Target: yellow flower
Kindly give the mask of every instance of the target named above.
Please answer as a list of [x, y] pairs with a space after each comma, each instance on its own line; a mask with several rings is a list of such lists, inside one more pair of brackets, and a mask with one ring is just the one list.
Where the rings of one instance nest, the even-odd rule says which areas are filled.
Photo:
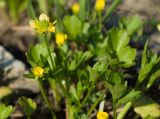
[[55, 28], [54, 24], [50, 23], [47, 30], [50, 32], [55, 32]]
[[44, 70], [42, 67], [38, 66], [37, 66], [33, 68], [32, 71], [35, 76], [39, 77], [43, 76]]
[[48, 19], [50, 19], [46, 14], [42, 13], [39, 17], [39, 19], [31, 20], [29, 22], [30, 26], [35, 29], [38, 33], [53, 32], [55, 32], [55, 26], [54, 26], [56, 22], [50, 22], [50, 20]]
[[98, 11], [102, 11], [105, 7], [105, 0], [96, 0], [95, 7], [96, 10]]
[[109, 117], [108, 113], [106, 112], [99, 111], [97, 114], [97, 119], [108, 119]]
[[63, 45], [66, 39], [67, 39], [67, 35], [63, 33], [57, 33], [56, 36], [56, 41], [57, 45]]
[[160, 24], [158, 24], [157, 27], [158, 31], [160, 31]]
[[77, 2], [73, 4], [72, 7], [72, 12], [75, 14], [79, 13], [80, 9], [80, 7], [79, 2], [78, 4]]

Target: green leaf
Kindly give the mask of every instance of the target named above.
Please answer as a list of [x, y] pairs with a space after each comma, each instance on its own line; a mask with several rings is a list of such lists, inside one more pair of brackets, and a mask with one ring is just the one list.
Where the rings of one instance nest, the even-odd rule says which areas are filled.
[[105, 72], [107, 69], [109, 65], [110, 64], [106, 61], [108, 60], [100, 60], [98, 61], [94, 64], [93, 69], [99, 72]]
[[118, 105], [126, 104], [127, 103], [131, 101], [133, 102], [135, 100], [140, 96], [141, 92], [139, 91], [135, 91], [133, 90], [131, 91], [125, 96], [119, 100], [118, 101]]
[[131, 17], [125, 17], [121, 19], [121, 22], [127, 31], [129, 35], [132, 35], [139, 30], [139, 29], [143, 27], [144, 23], [144, 20], [143, 22], [139, 15], [135, 15]]
[[106, 87], [107, 88], [108, 88], [111, 93], [113, 100], [113, 101], [116, 105], [117, 106], [127, 103], [131, 101], [133, 101], [138, 97], [140, 96], [140, 91], [138, 91], [130, 90], [127, 85], [127, 84], [123, 78], [123, 75], [119, 73], [110, 71], [108, 71], [106, 77], [106, 81], [104, 82]]
[[83, 26], [82, 32], [83, 34], [88, 35], [89, 27], [90, 29], [90, 24], [87, 22], [85, 22]]
[[125, 92], [127, 88], [126, 84], [125, 83], [121, 74], [119, 73], [113, 72], [109, 72], [109, 74], [106, 78], [105, 84], [106, 88], [108, 88], [110, 91], [112, 95], [113, 101], [116, 102], [121, 98], [122, 98], [125, 93]]
[[129, 41], [129, 37], [127, 32], [123, 29], [114, 28], [110, 30], [108, 36], [109, 34], [109, 37], [108, 42], [110, 46], [113, 50], [117, 52], [121, 50], [123, 48], [128, 45]]
[[114, 28], [110, 30], [108, 36], [107, 43], [108, 41], [107, 48], [108, 49], [106, 49], [110, 55], [111, 55], [112, 59], [118, 59], [120, 66], [127, 67], [129, 67], [133, 65], [134, 64], [134, 60], [136, 56], [136, 49], [132, 48], [128, 45], [129, 43], [129, 37], [127, 31], [123, 29]]
[[77, 86], [77, 92], [76, 90], [78, 99], [80, 99], [81, 96], [83, 92], [81, 91], [83, 91], [83, 87], [81, 81], [78, 81]]
[[148, 82], [147, 87], [148, 88], [150, 88], [156, 80], [159, 76], [160, 78], [160, 70], [158, 70], [152, 74]]
[[10, 116], [13, 111], [14, 113], [14, 109], [11, 105], [7, 106], [3, 105], [5, 104], [0, 104], [0, 119], [6, 119]]
[[157, 57], [159, 56], [155, 53], [151, 53], [153, 52], [148, 53], [147, 50], [148, 40], [145, 44], [143, 52], [141, 64], [141, 68], [139, 72], [138, 79], [136, 83], [137, 86], [141, 84], [145, 79], [148, 81], [147, 88], [151, 87], [151, 86], [156, 79], [160, 76], [159, 73], [160, 73], [159, 68], [160, 57]]
[[56, 69], [56, 65], [55, 61], [56, 55], [55, 53], [51, 53], [51, 56], [53, 60], [54, 68], [51, 61], [51, 59], [48, 55], [47, 60], [48, 62], [50, 67], [52, 68], [50, 69], [54, 69], [52, 70]]
[[85, 18], [86, 10], [86, 2], [88, 1], [84, 0], [80, 0], [80, 11], [79, 15], [82, 20], [86, 19]]
[[131, 67], [129, 66], [133, 65], [134, 60], [136, 56], [136, 49], [132, 48], [131, 49], [129, 46], [122, 48], [120, 52], [118, 52], [118, 55], [117, 53], [119, 60], [120, 61], [126, 63], [124, 64], [126, 68], [127, 67]]
[[64, 23], [65, 28], [71, 37], [75, 39], [77, 36], [78, 35], [82, 32], [82, 24], [81, 20], [77, 17], [73, 15], [74, 16], [65, 16], [63, 20], [63, 25]]
[[142, 59], [141, 64], [142, 65], [141, 68], [143, 68], [146, 64], [148, 62], [147, 59], [147, 51], [148, 41], [146, 41], [143, 51]]
[[134, 111], [138, 114], [143, 118], [147, 118], [145, 117], [149, 116], [155, 119], [158, 118], [156, 119], [160, 118], [160, 107], [158, 103], [154, 102], [151, 98], [143, 96], [141, 96], [137, 101], [136, 99], [136, 104], [134, 108]]
[[75, 87], [72, 85], [71, 84], [70, 90], [71, 96], [78, 101], [79, 99], [77, 95]]
[[[37, 65], [42, 66], [44, 66], [44, 62], [48, 61], [47, 60], [48, 52], [47, 48], [45, 44], [46, 43], [41, 43], [40, 45], [40, 43], [36, 45], [31, 47], [28, 52], [27, 55], [28, 60], [31, 65], [33, 66]], [[44, 58], [42, 58], [43, 55]], [[45, 59], [46, 61], [44, 61]]]
[[28, 116], [29, 116], [34, 112], [36, 108], [36, 104], [31, 98], [21, 97], [22, 98], [18, 98], [20, 99], [18, 100], [20, 105], [21, 105], [27, 115]]
[[77, 52], [74, 58], [69, 65], [69, 70], [72, 71], [77, 69], [75, 68], [77, 68], [81, 65], [87, 60], [92, 57], [92, 56], [91, 52], [88, 51], [84, 52], [78, 51], [80, 52]]

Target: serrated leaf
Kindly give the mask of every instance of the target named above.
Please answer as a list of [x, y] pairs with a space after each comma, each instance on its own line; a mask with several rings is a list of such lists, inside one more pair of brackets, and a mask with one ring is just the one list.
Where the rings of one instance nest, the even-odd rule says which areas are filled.
[[77, 53], [74, 58], [69, 65], [69, 70], [73, 71], [74, 70], [82, 64], [87, 60], [92, 57], [92, 56], [91, 52], [87, 51], [86, 52], [82, 53], [84, 52], [77, 52]]
[[29, 50], [27, 54], [28, 59], [29, 63], [30, 61], [32, 66], [32, 62], [35, 64], [37, 64], [41, 66], [45, 65], [44, 64], [44, 61], [42, 60], [42, 55], [44, 57], [46, 57], [44, 58], [43, 59], [47, 58], [45, 59], [47, 59], [48, 53], [48, 51], [46, 45], [43, 43], [39, 44], [36, 44], [38, 45], [32, 46]]
[[76, 36], [82, 32], [82, 24], [81, 20], [77, 17], [73, 15], [74, 16], [65, 16], [63, 20], [63, 25], [64, 23], [65, 28], [69, 34], [72, 38], [76, 38]]
[[154, 82], [155, 82], [158, 77], [160, 77], [160, 70], [158, 70], [152, 74], [148, 82], [147, 87], [148, 88], [150, 88]]
[[147, 51], [148, 41], [146, 41], [143, 51], [142, 59], [141, 64], [141, 68], [142, 68], [146, 65], [147, 61]]
[[78, 101], [80, 99], [78, 99], [75, 87], [72, 85], [70, 88], [70, 92], [72, 96], [72, 97]]
[[78, 81], [77, 86], [77, 92], [76, 90], [78, 99], [80, 99], [81, 94], [82, 96], [83, 87], [81, 81]]
[[109, 42], [110, 47], [114, 48], [112, 49], [118, 52], [119, 51], [123, 48], [128, 45], [129, 41], [129, 38], [127, 32], [123, 29], [114, 28], [110, 30], [108, 36], [109, 34], [108, 44]]
[[103, 83], [105, 83], [106, 88], [108, 88], [111, 93], [113, 100], [113, 101], [116, 105], [116, 106], [127, 103], [131, 101], [134, 101], [140, 94], [140, 92], [138, 91], [130, 90], [127, 85], [127, 81], [126, 83], [122, 75], [122, 74], [114, 72], [108, 72], [109, 74], [107, 78], [106, 76], [107, 80]]
[[18, 98], [20, 99], [18, 100], [20, 105], [21, 105], [27, 115], [28, 116], [29, 116], [34, 112], [36, 108], [36, 104], [31, 98], [21, 97], [22, 98]]
[[136, 32], [142, 27], [144, 23], [140, 17], [139, 15], [135, 15], [131, 17], [126, 17], [128, 18], [125, 17], [121, 19], [121, 22], [126, 29], [129, 35], [132, 35]]
[[153, 64], [152, 63], [148, 63], [150, 64], [147, 64], [142, 68], [141, 69], [138, 76], [138, 82], [141, 83], [142, 83], [144, 79], [145, 79], [147, 75], [152, 69]]
[[120, 61], [125, 63], [124, 66], [127, 67], [131, 67], [129, 66], [133, 65], [134, 60], [136, 56], [136, 49], [132, 48], [131, 48], [128, 46], [123, 48], [117, 53], [119, 60]]
[[118, 101], [118, 105], [126, 104], [127, 103], [131, 101], [133, 102], [135, 100], [140, 96], [141, 92], [139, 91], [135, 91], [133, 90], [129, 92], [129, 93], [119, 100]]
[[128, 45], [129, 43], [129, 37], [127, 31], [123, 29], [114, 28], [110, 30], [108, 36], [107, 42], [108, 42], [106, 49], [109, 53], [111, 55], [112, 59], [116, 59], [120, 61], [116, 63], [119, 64], [121, 65], [119, 66], [128, 67], [129, 67], [133, 65], [134, 64], [134, 60], [136, 56], [136, 49], [132, 48]]
[[6, 119], [10, 116], [13, 111], [14, 113], [14, 109], [11, 105], [7, 106], [3, 105], [5, 104], [0, 104], [0, 119]]

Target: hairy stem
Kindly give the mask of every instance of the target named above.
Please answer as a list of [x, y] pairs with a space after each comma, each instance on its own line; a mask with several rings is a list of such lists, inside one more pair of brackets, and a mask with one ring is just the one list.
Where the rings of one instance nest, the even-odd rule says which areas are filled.
[[89, 117], [89, 116], [95, 108], [99, 102], [103, 99], [104, 94], [102, 94], [95, 102], [91, 107], [89, 111], [87, 113], [87, 117]]
[[52, 71], [55, 66], [54, 62], [53, 61], [52, 55], [49, 47], [49, 43], [47, 39], [47, 37], [46, 39], [44, 35], [43, 34], [43, 39], [44, 39], [46, 44], [49, 56], [51, 60], [52, 68], [53, 66]]
[[52, 115], [53, 119], [56, 119], [56, 117], [53, 111], [52, 112], [52, 107], [50, 102], [48, 98], [47, 97], [46, 91], [45, 91], [41, 81], [39, 80], [38, 79], [39, 87], [41, 91], [42, 96], [46, 104]]

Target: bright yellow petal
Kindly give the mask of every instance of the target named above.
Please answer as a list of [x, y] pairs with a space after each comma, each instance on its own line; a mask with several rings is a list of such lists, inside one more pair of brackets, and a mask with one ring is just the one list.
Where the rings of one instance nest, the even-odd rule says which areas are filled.
[[77, 2], [73, 4], [72, 7], [72, 12], [75, 14], [79, 13], [80, 9], [80, 7], [79, 2], [78, 4]]
[[55, 26], [49, 26], [47, 30], [50, 32], [55, 32]]
[[35, 76], [41, 77], [43, 75], [44, 71], [44, 69], [42, 67], [38, 66], [37, 66], [33, 68], [32, 71]]
[[59, 45], [63, 45], [66, 39], [67, 39], [67, 35], [63, 33], [57, 33], [56, 36], [56, 44]]
[[107, 112], [103, 112], [99, 111], [97, 114], [97, 119], [108, 119], [109, 117], [108, 113]]
[[95, 7], [96, 10], [98, 11], [102, 11], [105, 7], [105, 0], [96, 0]]

